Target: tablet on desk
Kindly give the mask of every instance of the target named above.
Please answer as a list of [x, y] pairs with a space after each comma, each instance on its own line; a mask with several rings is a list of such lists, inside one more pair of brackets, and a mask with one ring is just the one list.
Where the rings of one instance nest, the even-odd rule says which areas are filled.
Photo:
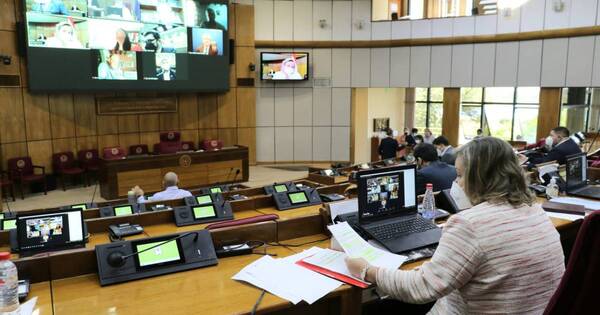
[[276, 193], [277, 192], [287, 192], [288, 190], [287, 186], [284, 184], [276, 184], [278, 185], [274, 185], [273, 187]]
[[214, 187], [210, 189], [210, 192], [214, 194], [218, 193], [222, 193], [222, 189], [219, 187]]
[[192, 208], [193, 214], [195, 219], [199, 219], [212, 218], [217, 216], [214, 206], [211, 204], [207, 205], [201, 206], [195, 206]]
[[299, 204], [308, 202], [308, 199], [304, 191], [300, 191], [300, 192], [289, 193], [288, 196], [292, 204]]
[[2, 224], [2, 230], [7, 230], [16, 229], [16, 219], [3, 219], [1, 220]]
[[133, 215], [133, 209], [131, 205], [125, 205], [127, 206], [122, 206], [114, 207], [114, 212], [115, 216]]
[[198, 205], [209, 204], [213, 203], [212, 197], [209, 195], [199, 195], [201, 196], [197, 196], [196, 199]]
[[147, 249], [157, 245], [169, 239], [168, 237], [163, 239], [154, 239], [150, 241], [145, 240], [132, 242], [133, 247], [137, 253], [146, 249], [147, 251], [135, 255], [136, 267], [139, 269], [151, 268], [161, 266], [179, 263], [183, 261], [181, 245], [179, 240], [174, 240], [151, 249], [147, 250]]

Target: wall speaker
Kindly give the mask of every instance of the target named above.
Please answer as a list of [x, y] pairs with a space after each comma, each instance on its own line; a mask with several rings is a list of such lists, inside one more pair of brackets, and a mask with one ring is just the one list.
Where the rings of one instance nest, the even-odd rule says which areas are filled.
[[234, 64], [235, 62], [235, 41], [234, 39], [230, 39], [229, 41], [230, 53], [230, 57], [229, 62], [230, 64]]

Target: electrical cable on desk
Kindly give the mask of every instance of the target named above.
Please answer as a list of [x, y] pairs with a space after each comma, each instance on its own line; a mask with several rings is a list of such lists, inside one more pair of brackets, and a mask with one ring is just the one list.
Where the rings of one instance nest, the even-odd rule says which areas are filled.
[[250, 314], [253, 315], [255, 315], [259, 305], [260, 305], [261, 302], [267, 291], [263, 290], [262, 291], [256, 302], [253, 307]]

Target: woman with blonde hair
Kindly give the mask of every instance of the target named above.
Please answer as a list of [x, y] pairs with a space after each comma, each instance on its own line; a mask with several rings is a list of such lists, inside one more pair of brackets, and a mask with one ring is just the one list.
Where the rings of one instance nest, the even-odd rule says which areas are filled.
[[447, 222], [435, 253], [432, 258], [418, 269], [407, 271], [378, 268], [371, 266], [362, 258], [346, 260], [349, 270], [356, 276], [378, 285], [380, 289], [399, 300], [410, 303], [421, 304], [438, 300], [429, 313], [434, 314], [541, 314], [559, 283], [564, 272], [564, 257], [559, 235], [552, 223], [538, 204], [534, 204], [535, 198], [528, 189], [526, 178], [511, 147], [507, 142], [491, 137], [483, 137], [471, 141], [458, 150], [456, 162], [457, 178], [453, 190], [460, 192], [469, 199], [474, 206], [451, 217]]

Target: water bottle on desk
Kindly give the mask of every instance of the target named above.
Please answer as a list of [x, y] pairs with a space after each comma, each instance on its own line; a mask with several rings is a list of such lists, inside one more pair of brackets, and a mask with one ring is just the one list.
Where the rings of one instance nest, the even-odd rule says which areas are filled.
[[436, 215], [436, 211], [435, 200], [433, 193], [433, 186], [431, 183], [427, 183], [429, 184], [426, 184], [426, 191], [423, 199], [422, 208], [422, 214], [423, 218], [428, 219], [434, 221]]
[[552, 177], [549, 184], [547, 185], [546, 190], [546, 194], [548, 199], [550, 199], [555, 198], [559, 196], [559, 187], [556, 180], [556, 177]]
[[18, 276], [17, 269], [14, 263], [10, 261], [10, 252], [1, 252], [0, 255], [0, 314], [13, 315], [19, 315], [18, 284]]

